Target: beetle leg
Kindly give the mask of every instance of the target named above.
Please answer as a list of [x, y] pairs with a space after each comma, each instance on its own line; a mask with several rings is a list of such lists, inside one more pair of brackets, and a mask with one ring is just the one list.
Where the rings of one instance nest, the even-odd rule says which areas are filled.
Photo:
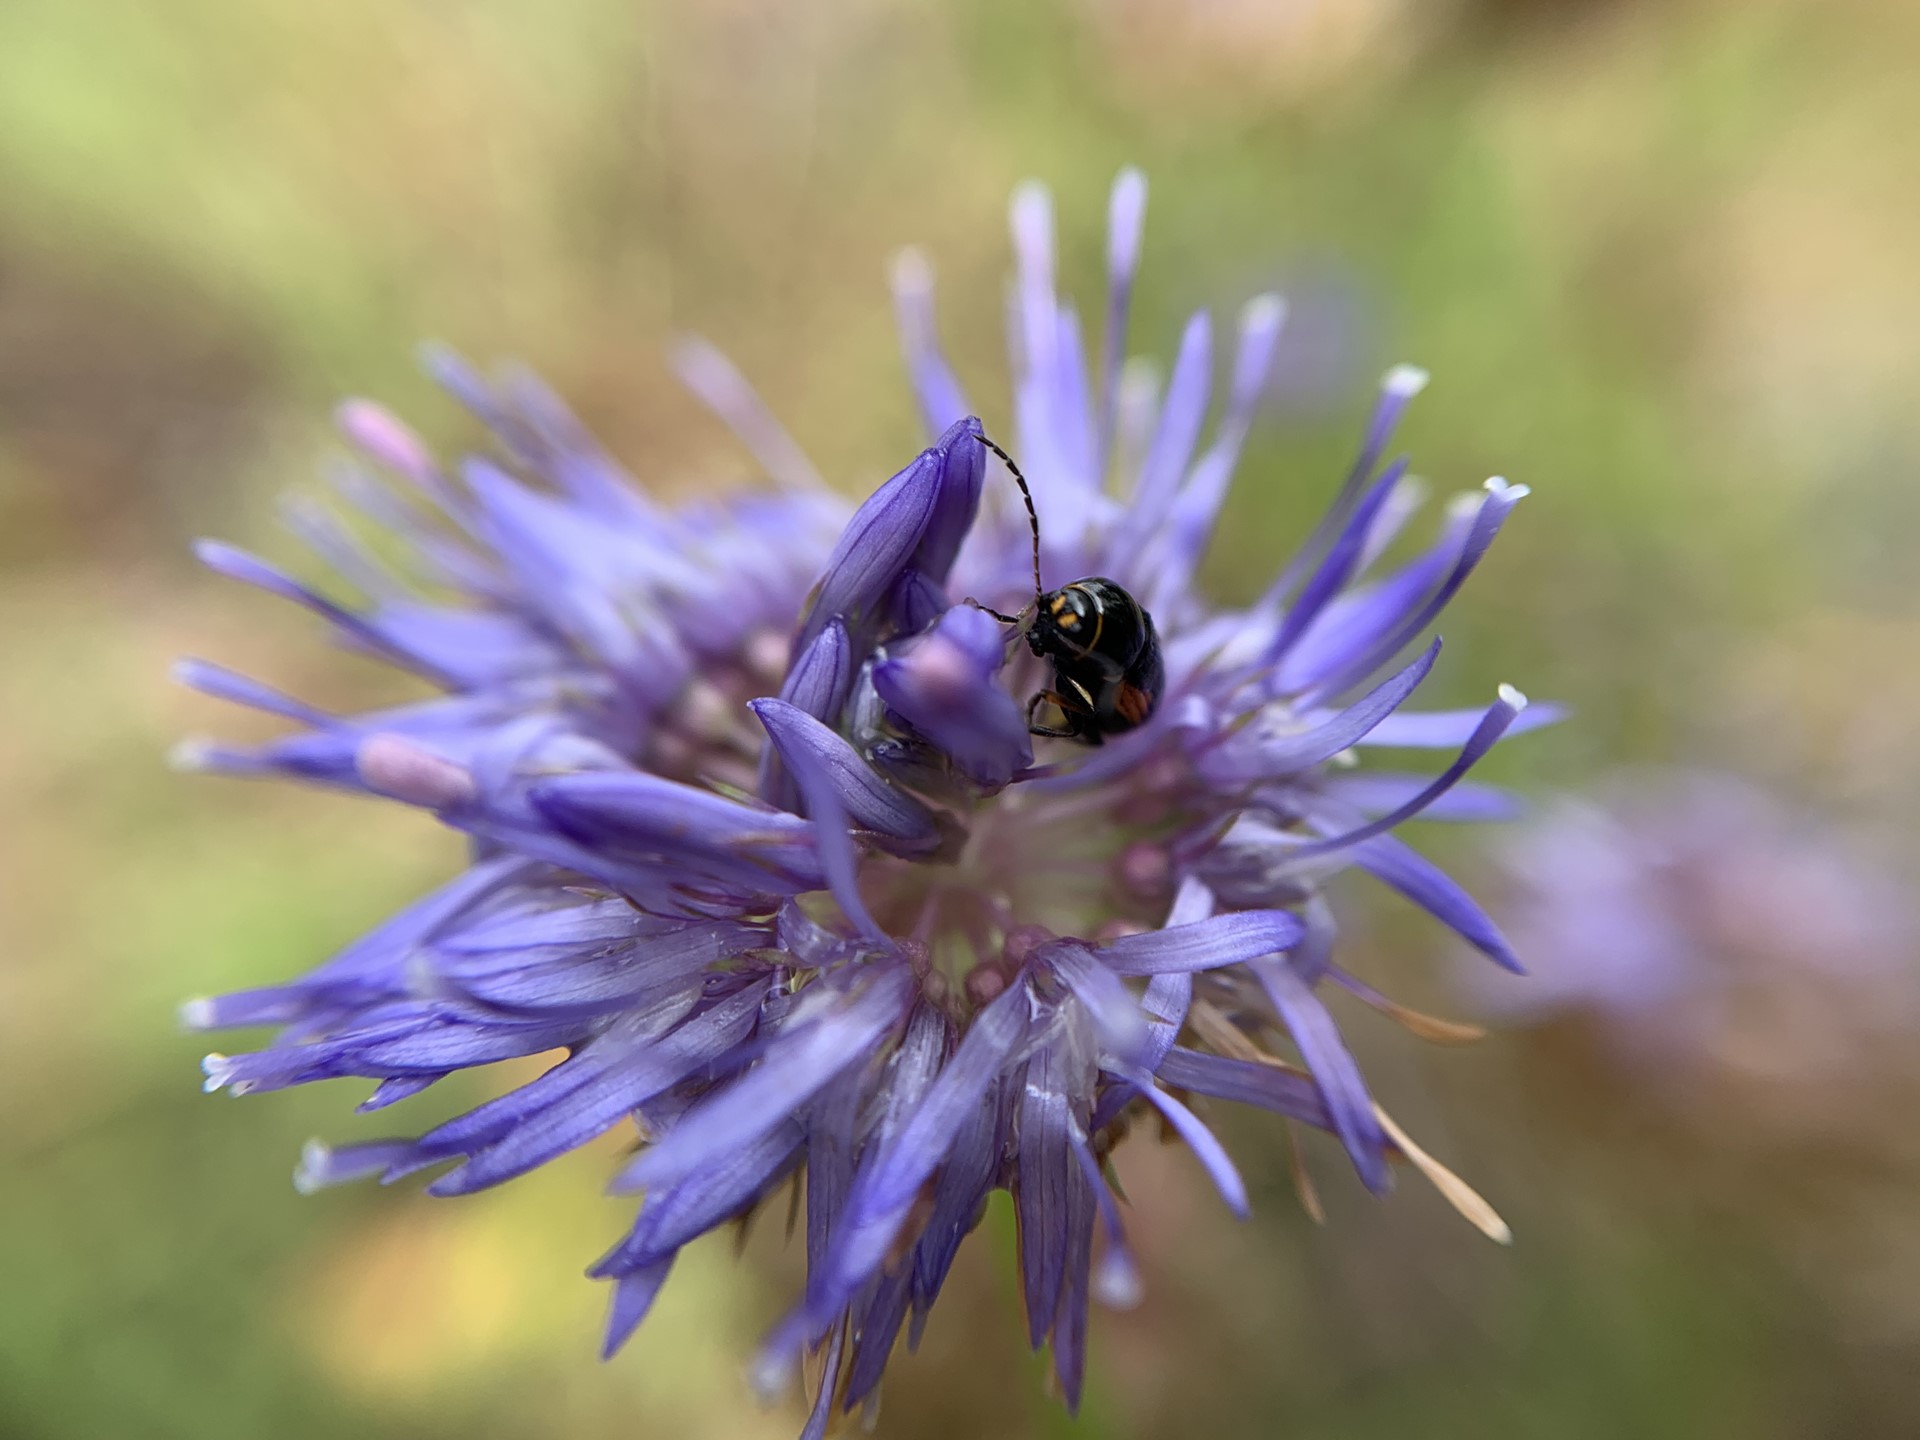
[[1021, 618], [1017, 616], [1009, 616], [969, 596], [962, 603], [969, 605], [986, 613], [999, 622], [1004, 624], [1018, 626], [1022, 624]]
[[[1042, 738], [1079, 738], [1084, 732], [1071, 726], [1076, 713], [1087, 713], [1071, 706], [1065, 698], [1052, 690], [1042, 690], [1033, 696], [1027, 709], [1027, 725], [1030, 735]], [[1035, 720], [1035, 712], [1046, 702], [1052, 702], [1068, 722], [1068, 728], [1043, 725]]]

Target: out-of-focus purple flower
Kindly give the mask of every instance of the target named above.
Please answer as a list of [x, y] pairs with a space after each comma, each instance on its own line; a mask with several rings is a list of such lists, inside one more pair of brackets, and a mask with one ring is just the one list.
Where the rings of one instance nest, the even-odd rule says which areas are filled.
[[1561, 1016], [1584, 1016], [1628, 1071], [1656, 1095], [1682, 1101], [1722, 1081], [1769, 1090], [1753, 1118], [1775, 1125], [1805, 1111], [1831, 1127], [1839, 1091], [1859, 1087], [1889, 1040], [1908, 1046], [1920, 1015], [1914, 911], [1880, 861], [1827, 824], [1731, 774], [1650, 769], [1612, 775], [1585, 798], [1561, 798], [1500, 846], [1507, 931], [1530, 958], [1531, 974], [1520, 984], [1463, 964], [1460, 982], [1483, 1006], [1510, 1019], [1538, 1022]]
[[[1133, 1116], [1151, 1112], [1186, 1143], [1234, 1212], [1248, 1203], [1232, 1161], [1182, 1096], [1246, 1102], [1335, 1135], [1368, 1186], [1384, 1189], [1392, 1160], [1417, 1164], [1491, 1234], [1499, 1220], [1375, 1104], [1319, 993], [1328, 979], [1386, 1005], [1334, 962], [1327, 879], [1351, 867], [1372, 873], [1512, 968], [1507, 942], [1461, 889], [1391, 834], [1413, 816], [1484, 817], [1503, 802], [1462, 778], [1501, 737], [1552, 717], [1505, 687], [1484, 711], [1405, 710], [1436, 660], [1427, 634], [1525, 491], [1496, 480], [1450, 505], [1435, 541], [1400, 564], [1379, 563], [1418, 502], [1401, 459], [1383, 465], [1396, 421], [1425, 376], [1395, 369], [1328, 515], [1256, 604], [1220, 611], [1193, 584], [1266, 381], [1284, 307], [1269, 295], [1246, 306], [1218, 406], [1211, 320], [1194, 317], [1163, 389], [1122, 358], [1146, 189], [1131, 171], [1114, 188], [1103, 335], [1091, 363], [1076, 310], [1056, 292], [1050, 202], [1035, 186], [1013, 200], [1015, 444], [1034, 486], [1051, 584], [1098, 573], [1125, 585], [1156, 617], [1167, 677], [1153, 716], [1097, 751], [1059, 743], [1035, 759], [1023, 702], [1045, 682], [1037, 661], [972, 600], [1016, 610], [1029, 600], [1026, 518], [934, 339], [930, 270], [915, 256], [895, 267], [899, 321], [931, 445], [849, 516], [723, 358], [695, 341], [677, 352], [684, 376], [761, 458], [775, 488], [677, 508], [649, 498], [525, 375], [490, 382], [441, 354], [433, 368], [494, 436], [495, 454], [446, 467], [384, 410], [355, 402], [341, 424], [370, 466], [342, 476], [342, 498], [401, 540], [402, 574], [317, 509], [298, 511], [299, 530], [365, 597], [343, 604], [228, 546], [202, 548], [211, 567], [314, 611], [341, 641], [431, 681], [438, 697], [370, 715], [333, 716], [206, 663], [181, 668], [188, 684], [292, 721], [292, 734], [252, 749], [196, 744], [182, 758], [220, 773], [292, 776], [422, 806], [474, 840], [472, 868], [299, 981], [190, 1004], [196, 1027], [278, 1026], [265, 1049], [206, 1059], [207, 1086], [246, 1093], [350, 1074], [378, 1082], [364, 1109], [383, 1109], [468, 1066], [552, 1053], [541, 1077], [421, 1135], [305, 1153], [300, 1186], [433, 1169], [437, 1195], [496, 1185], [631, 1120], [647, 1142], [615, 1183], [647, 1197], [631, 1230], [592, 1270], [613, 1283], [609, 1352], [643, 1319], [682, 1245], [804, 1177], [806, 1292], [766, 1341], [755, 1374], [772, 1390], [817, 1349], [825, 1371], [811, 1429], [872, 1398], [897, 1336], [916, 1342], [959, 1246], [997, 1187], [1012, 1191], [1031, 1343], [1048, 1344], [1069, 1406], [1081, 1395], [1089, 1298], [1126, 1301], [1139, 1291], [1109, 1161]], [[1361, 768], [1355, 757], [1379, 746], [1452, 752], [1434, 776]]]

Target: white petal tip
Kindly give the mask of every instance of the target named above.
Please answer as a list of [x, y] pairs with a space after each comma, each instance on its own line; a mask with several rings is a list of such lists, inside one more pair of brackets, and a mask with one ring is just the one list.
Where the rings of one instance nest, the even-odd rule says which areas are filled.
[[232, 1077], [233, 1063], [230, 1057], [218, 1052], [211, 1052], [204, 1056], [201, 1065], [204, 1077], [203, 1088], [204, 1093], [214, 1093], [228, 1084]]
[[310, 1195], [326, 1187], [328, 1171], [332, 1157], [332, 1149], [320, 1139], [310, 1139], [303, 1147], [301, 1157], [293, 1173], [293, 1184], [296, 1191], [303, 1195]]
[[1288, 309], [1286, 299], [1278, 293], [1268, 292], [1253, 297], [1243, 308], [1241, 316], [1242, 329], [1249, 332], [1266, 332], [1277, 331], [1284, 323]]
[[1146, 197], [1146, 179], [1139, 170], [1129, 167], [1117, 175], [1111, 194], [1109, 210], [1109, 270], [1116, 280], [1128, 280], [1138, 263]]
[[1407, 364], [1398, 364], [1391, 368], [1384, 377], [1382, 383], [1383, 391], [1404, 398], [1412, 398], [1426, 388], [1430, 379], [1430, 373], [1422, 368]]
[[1092, 1287], [1093, 1298], [1104, 1307], [1116, 1311], [1125, 1311], [1135, 1309], [1144, 1299], [1144, 1286], [1137, 1268], [1129, 1261], [1110, 1255], [1101, 1264], [1093, 1278]]
[[914, 247], [906, 247], [895, 253], [889, 265], [889, 276], [892, 287], [896, 294], [919, 296], [930, 292], [933, 287], [933, 270], [924, 252]]
[[668, 345], [667, 354], [670, 365], [683, 384], [699, 393], [702, 386], [711, 385], [718, 379], [723, 381], [733, 375], [733, 367], [720, 350], [699, 334], [687, 333], [675, 337]]
[[168, 750], [165, 762], [168, 768], [178, 773], [188, 774], [203, 773], [211, 768], [212, 744], [204, 739], [186, 739], [177, 743]]
[[1501, 702], [1507, 705], [1517, 712], [1524, 710], [1529, 703], [1527, 697], [1513, 686], [1503, 683], [1498, 688], [1498, 696]]
[[196, 997], [181, 1004], [176, 1011], [179, 1024], [188, 1030], [205, 1030], [215, 1027], [217, 1012], [214, 1000], [207, 997]]
[[1044, 183], [1036, 179], [1030, 179], [1018, 183], [1012, 193], [1010, 203], [1010, 211], [1016, 222], [1039, 220], [1044, 221], [1051, 212], [1050, 191]]
[[1515, 503], [1530, 494], [1530, 487], [1523, 484], [1514, 484], [1499, 476], [1489, 478], [1484, 484], [1484, 488], [1488, 493]]
[[762, 1404], [770, 1405], [777, 1402], [791, 1390], [796, 1378], [796, 1367], [791, 1357], [783, 1352], [767, 1350], [757, 1355], [749, 1366], [748, 1375], [749, 1386]]

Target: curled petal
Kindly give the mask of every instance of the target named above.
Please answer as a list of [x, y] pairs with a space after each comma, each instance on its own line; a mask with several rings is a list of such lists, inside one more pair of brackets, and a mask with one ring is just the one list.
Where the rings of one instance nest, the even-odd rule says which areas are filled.
[[1290, 949], [1301, 940], [1304, 931], [1299, 918], [1283, 910], [1256, 910], [1224, 914], [1182, 926], [1122, 937], [1097, 947], [1095, 954], [1115, 974], [1140, 976], [1221, 968]]
[[887, 597], [932, 530], [931, 556], [937, 560], [948, 544], [958, 545], [955, 517], [970, 503], [977, 505], [984, 450], [980, 444], [978, 422], [969, 418], [953, 424], [934, 445], [882, 486], [855, 512], [827, 561], [799, 636], [798, 648], [804, 650], [835, 616], [842, 618], [855, 638], [870, 639], [882, 618], [874, 613], [880, 602]]
[[796, 775], [810, 772], [831, 786], [854, 826], [901, 843], [911, 849], [937, 846], [941, 833], [933, 812], [906, 792], [885, 782], [846, 740], [800, 708], [777, 699], [761, 699], [750, 702], [783, 759]]
[[1005, 631], [991, 616], [973, 606], [961, 605], [948, 610], [932, 632], [905, 644], [873, 667], [873, 684], [880, 697], [897, 716], [945, 754], [974, 783], [989, 791], [1001, 788], [1032, 762], [1032, 752], [1025, 721], [1017, 704], [997, 682], [1006, 654]]

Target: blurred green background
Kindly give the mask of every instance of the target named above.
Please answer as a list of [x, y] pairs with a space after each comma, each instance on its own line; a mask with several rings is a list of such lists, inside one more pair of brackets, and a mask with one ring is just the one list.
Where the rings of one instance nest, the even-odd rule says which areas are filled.
[[[1167, 354], [1186, 310], [1278, 285], [1296, 302], [1280, 396], [1250, 455], [1211, 566], [1220, 594], [1252, 594], [1331, 493], [1382, 367], [1405, 358], [1435, 373], [1404, 434], [1421, 471], [1451, 489], [1500, 472], [1536, 490], [1450, 619], [1442, 698], [1469, 704], [1501, 678], [1574, 703], [1578, 722], [1500, 756], [1503, 779], [1572, 787], [1620, 759], [1709, 759], [1757, 774], [1879, 835], [1894, 865], [1920, 794], [1916, 450], [1920, 426], [1920, 9], [1899, 0], [1455, 0], [833, 0], [829, 3], [439, 0], [11, 0], [0, 8], [0, 1147], [0, 1433], [10, 1437], [790, 1436], [800, 1412], [755, 1408], [740, 1364], [800, 1278], [776, 1234], [696, 1246], [638, 1340], [611, 1366], [593, 1360], [603, 1295], [578, 1274], [623, 1222], [599, 1147], [495, 1193], [454, 1203], [364, 1186], [301, 1199], [287, 1179], [303, 1138], [356, 1134], [351, 1085], [231, 1102], [198, 1094], [199, 1043], [172, 1022], [183, 997], [297, 973], [459, 863], [452, 838], [395, 807], [168, 774], [161, 756], [180, 733], [247, 726], [169, 685], [169, 658], [196, 652], [337, 705], [396, 693], [292, 615], [195, 572], [185, 542], [210, 531], [286, 556], [275, 501], [337, 452], [326, 421], [340, 395], [377, 395], [443, 442], [472, 438], [411, 366], [422, 336], [532, 363], [658, 486], [749, 477], [747, 461], [666, 375], [663, 343], [696, 328], [732, 354], [835, 482], [862, 493], [918, 445], [882, 277], [898, 245], [923, 243], [940, 271], [943, 322], [971, 391], [1003, 425], [999, 328], [1007, 190], [1030, 175], [1055, 187], [1068, 286], [1096, 293], [1107, 184], [1130, 161], [1152, 181], [1137, 348]], [[1225, 1122], [1257, 1195], [1252, 1225], [1227, 1220], [1178, 1154], [1141, 1145], [1126, 1165], [1150, 1292], [1139, 1311], [1096, 1315], [1087, 1410], [1070, 1423], [1022, 1352], [1004, 1212], [970, 1245], [920, 1356], [895, 1362], [879, 1427], [889, 1436], [1777, 1436], [1920, 1433], [1920, 1246], [1907, 1108], [1889, 1107], [1878, 1145], [1748, 1145], [1739, 1116], [1691, 1128], [1577, 1047], [1500, 1034], [1471, 1051], [1427, 1052], [1364, 1025], [1354, 1037], [1388, 1106], [1504, 1210], [1520, 1240], [1490, 1247], [1416, 1184], [1376, 1203], [1316, 1151], [1329, 1223], [1299, 1218], [1277, 1132], [1250, 1116]], [[1444, 1006], [1442, 942], [1389, 903], [1353, 906], [1410, 996]], [[1471, 872], [1470, 839], [1416, 836]]]

